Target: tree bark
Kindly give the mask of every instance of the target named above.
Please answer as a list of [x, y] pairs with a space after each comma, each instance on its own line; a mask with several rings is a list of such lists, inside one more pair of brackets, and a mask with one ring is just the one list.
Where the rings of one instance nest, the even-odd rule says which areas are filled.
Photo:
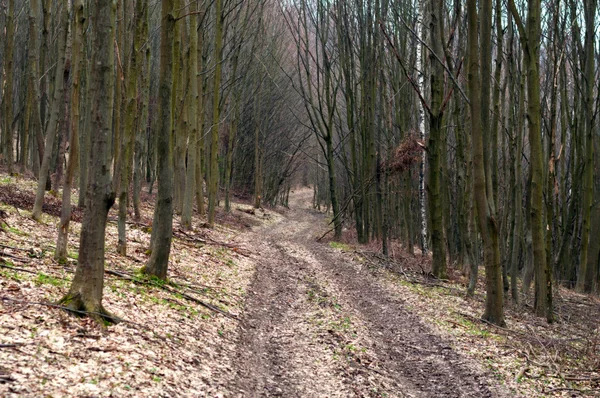
[[78, 263], [73, 281], [68, 292], [58, 303], [79, 314], [88, 315], [99, 322], [114, 322], [118, 320], [102, 307], [104, 272], [105, 230], [108, 212], [115, 199], [111, 184], [109, 149], [112, 126], [112, 109], [113, 99], [112, 88], [114, 60], [113, 46], [115, 19], [115, 9], [113, 0], [98, 0], [93, 3], [94, 10], [91, 14], [91, 21], [93, 25], [93, 53], [91, 90], [92, 98], [91, 118], [92, 122], [91, 149], [89, 160], [89, 177], [85, 197], [85, 204], [80, 241]]
[[57, 134], [58, 126], [58, 120], [60, 113], [60, 106], [63, 105], [62, 98], [64, 87], [64, 73], [66, 57], [66, 51], [68, 28], [68, 10], [66, 5], [63, 5], [63, 10], [60, 19], [60, 31], [58, 37], [58, 59], [55, 71], [54, 92], [50, 116], [46, 136], [46, 140], [43, 158], [38, 179], [38, 184], [35, 201], [31, 216], [34, 220], [41, 221], [42, 208], [44, 200], [44, 196], [53, 150], [54, 142]]
[[174, 15], [174, 0], [162, 0], [161, 17], [160, 69], [159, 86], [159, 106], [160, 112], [159, 123], [160, 129], [157, 142], [158, 189], [154, 214], [151, 240], [152, 244], [150, 258], [143, 270], [146, 274], [162, 279], [166, 279], [172, 238], [173, 208], [173, 181], [172, 138], [173, 116], [171, 112], [174, 28], [176, 21]]
[[3, 95], [4, 113], [3, 138], [3, 142], [4, 160], [7, 166], [9, 175], [13, 172], [14, 155], [13, 140], [13, 130], [12, 126], [13, 118], [13, 105], [14, 55], [14, 33], [15, 0], [9, 0], [6, 21], [5, 61], [4, 69], [5, 71], [5, 83]]
[[[468, 85], [470, 101], [473, 145], [474, 195], [480, 231], [484, 246], [484, 257], [486, 272], [486, 305], [483, 319], [498, 325], [504, 325], [503, 298], [497, 223], [492, 213], [486, 190], [486, 171], [484, 161], [484, 152], [482, 114], [482, 109], [480, 108], [482, 91], [479, 64], [479, 56], [477, 28], [478, 23], [477, 12], [477, 0], [468, 0], [467, 4], [468, 26]], [[483, 34], [481, 40], [485, 39]]]
[[220, 91], [222, 68], [223, 23], [222, 0], [215, 0], [215, 11], [216, 19], [214, 56], [215, 64], [215, 71], [213, 91], [213, 114], [211, 132], [210, 159], [209, 197], [208, 212], [208, 223], [210, 227], [214, 227], [215, 215], [217, 203], [219, 183], [218, 157], [219, 147], [220, 108]]
[[61, 217], [58, 230], [58, 235], [55, 254], [55, 259], [60, 262], [65, 262], [67, 257], [68, 237], [71, 214], [71, 190], [75, 171], [77, 167], [79, 158], [79, 131], [80, 99], [80, 78], [82, 62], [82, 52], [83, 30], [85, 21], [83, 0], [76, 0], [74, 7], [74, 14], [72, 28], [72, 39], [73, 43], [72, 48], [71, 64], [73, 69], [72, 75], [71, 108], [70, 128], [71, 132], [69, 147], [69, 152], [67, 169], [64, 177], [62, 201]]

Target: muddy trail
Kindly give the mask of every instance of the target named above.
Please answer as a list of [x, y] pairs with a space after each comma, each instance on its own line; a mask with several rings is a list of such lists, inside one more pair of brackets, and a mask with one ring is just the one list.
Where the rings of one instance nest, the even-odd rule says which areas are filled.
[[433, 333], [419, 317], [406, 308], [401, 297], [394, 296], [368, 268], [344, 253], [316, 240], [327, 228], [324, 216], [310, 208], [311, 191], [297, 191], [284, 220], [267, 228], [261, 228], [243, 238], [245, 244], [256, 251], [256, 273], [248, 293], [233, 362], [233, 374], [228, 388], [232, 396], [249, 397], [347, 397], [351, 396], [394, 397], [493, 397], [504, 396], [491, 377]]

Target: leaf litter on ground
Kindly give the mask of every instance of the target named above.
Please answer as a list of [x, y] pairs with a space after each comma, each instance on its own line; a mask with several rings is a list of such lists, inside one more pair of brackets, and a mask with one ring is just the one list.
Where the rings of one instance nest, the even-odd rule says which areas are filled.
[[[238, 210], [228, 215], [220, 214], [219, 219], [227, 220], [227, 225], [219, 225], [214, 229], [199, 228], [175, 234], [169, 265], [169, 279], [166, 283], [144, 278], [138, 271], [148, 258], [153, 202], [152, 196], [144, 195], [141, 221], [127, 223], [128, 253], [126, 258], [116, 253], [117, 231], [117, 209], [111, 209], [106, 233], [105, 283], [103, 305], [125, 322], [103, 328], [87, 318], [74, 317], [53, 305], [68, 289], [77, 261], [80, 225], [74, 216], [69, 237], [69, 259], [65, 265], [52, 260], [61, 201], [48, 195], [42, 223], [29, 218], [35, 181], [10, 177], [10, 182], [0, 184], [0, 208], [4, 214], [0, 263], [0, 396], [181, 396], [218, 396], [223, 394], [224, 386], [219, 384], [219, 374], [228, 372], [230, 354], [234, 351], [238, 316], [242, 311], [245, 293], [253, 272], [252, 254], [247, 248], [237, 247], [233, 241], [242, 228], [269, 222], [267, 218], [252, 217]], [[202, 225], [205, 220], [194, 218], [194, 225]], [[235, 204], [233, 209], [250, 207], [244, 204]]]

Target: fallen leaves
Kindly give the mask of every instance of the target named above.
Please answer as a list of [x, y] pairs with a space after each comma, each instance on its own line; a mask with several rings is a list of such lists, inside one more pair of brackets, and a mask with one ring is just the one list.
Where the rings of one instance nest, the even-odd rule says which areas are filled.
[[[146, 262], [151, 229], [128, 224], [128, 258], [115, 253], [117, 232], [115, 223], [108, 223], [106, 238], [106, 270], [103, 305], [114, 314], [129, 321], [103, 329], [89, 319], [73, 317], [51, 304], [64, 294], [72, 279], [77, 257], [79, 223], [73, 221], [69, 238], [69, 262], [58, 265], [52, 258], [58, 218], [45, 214], [44, 222], [38, 223], [28, 218], [29, 182], [17, 181], [15, 186], [0, 185], [0, 209], [6, 213], [6, 224], [12, 226], [4, 232], [0, 256], [4, 261], [0, 270], [0, 296], [11, 300], [0, 300], [0, 396], [173, 396], [184, 393], [191, 396], [219, 395], [224, 388], [214, 381], [217, 374], [227, 370], [238, 324], [233, 315], [241, 312], [246, 288], [253, 272], [253, 264], [245, 259], [248, 251], [231, 241], [240, 232], [221, 225], [214, 230], [193, 230], [174, 239], [169, 271], [173, 284], [164, 286], [142, 285], [131, 279], [139, 279], [138, 269]], [[144, 202], [142, 220], [152, 220], [152, 203]], [[55, 213], [52, 206], [60, 208], [60, 200], [48, 199], [50, 215]], [[220, 251], [217, 257], [213, 251], [216, 246]], [[115, 210], [111, 210], [112, 218], [116, 217]], [[203, 221], [194, 219], [195, 226]]]

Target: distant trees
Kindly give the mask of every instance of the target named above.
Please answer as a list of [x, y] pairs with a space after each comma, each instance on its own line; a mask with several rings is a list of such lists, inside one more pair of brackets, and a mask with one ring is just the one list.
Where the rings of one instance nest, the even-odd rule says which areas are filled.
[[[324, 145], [330, 140], [334, 151], [315, 157], [315, 205], [342, 203], [332, 217], [343, 220], [353, 216], [358, 242], [380, 241], [385, 254], [388, 250], [388, 238], [401, 240], [409, 252], [421, 236], [422, 253], [432, 248], [433, 275], [444, 279], [450, 263], [470, 275], [468, 294], [475, 292], [479, 260], [485, 264], [487, 301], [484, 319], [503, 324], [503, 295], [510, 290], [514, 301], [519, 301], [519, 280], [525, 294], [533, 280], [535, 313], [553, 321], [552, 286], [554, 280], [587, 292], [599, 287], [599, 248], [588, 233], [600, 224], [600, 211], [589, 195], [599, 189], [596, 168], [600, 163], [594, 149], [598, 142], [598, 125], [592, 116], [598, 105], [595, 37], [598, 14], [596, 1], [548, 1], [545, 12], [540, 1], [519, 2], [421, 1], [376, 0], [359, 3], [297, 1], [281, 6], [296, 44], [298, 72], [292, 79], [306, 106], [306, 116], [326, 125], [330, 114], [332, 129], [325, 130], [317, 124], [308, 125]], [[409, 141], [420, 138], [427, 160], [427, 212], [419, 204], [418, 155]], [[389, 167], [393, 173], [387, 183], [380, 172]], [[429, 123], [423, 127], [420, 109], [429, 115]], [[334, 165], [323, 174], [322, 161], [330, 162]], [[323, 196], [328, 180], [335, 191]]]
[[[173, 225], [194, 231], [193, 214], [206, 215], [206, 226], [213, 226], [221, 206], [230, 213], [234, 196], [251, 201], [255, 207], [287, 205], [290, 189], [300, 181], [314, 188], [313, 206], [330, 212], [334, 239], [354, 237], [360, 243], [379, 242], [383, 254], [394, 254], [400, 244], [409, 254], [431, 254], [433, 277], [452, 278], [458, 270], [468, 279], [467, 294], [475, 293], [480, 263], [485, 265], [487, 302], [484, 318], [503, 324], [502, 299], [509, 292], [515, 302], [527, 297], [533, 281], [534, 313], [553, 321], [552, 284], [561, 284], [585, 292], [599, 291], [600, 279], [600, 206], [595, 199], [600, 191], [598, 109], [597, 0], [500, 1], [332, 0], [261, 0], [253, 2], [162, 0], [160, 10], [146, 0], [106, 2], [7, 0], [2, 35], [0, 128], [2, 161], [10, 172], [32, 173], [39, 182], [32, 217], [40, 221], [45, 190], [62, 182], [63, 212], [59, 226], [56, 259], [65, 260], [71, 196], [79, 188], [79, 206], [103, 210], [111, 197], [118, 197], [118, 253], [126, 256], [128, 218], [142, 219], [142, 196], [156, 193], [150, 257], [144, 271], [151, 275], [166, 279]], [[101, 249], [95, 242], [87, 258], [80, 267], [97, 267]], [[84, 220], [97, 226], [107, 221], [103, 211]], [[80, 238], [96, 242], [101, 234], [95, 228]], [[81, 271], [72, 298], [84, 289]], [[100, 54], [98, 40], [106, 40]], [[93, 63], [98, 56], [104, 69]]]

